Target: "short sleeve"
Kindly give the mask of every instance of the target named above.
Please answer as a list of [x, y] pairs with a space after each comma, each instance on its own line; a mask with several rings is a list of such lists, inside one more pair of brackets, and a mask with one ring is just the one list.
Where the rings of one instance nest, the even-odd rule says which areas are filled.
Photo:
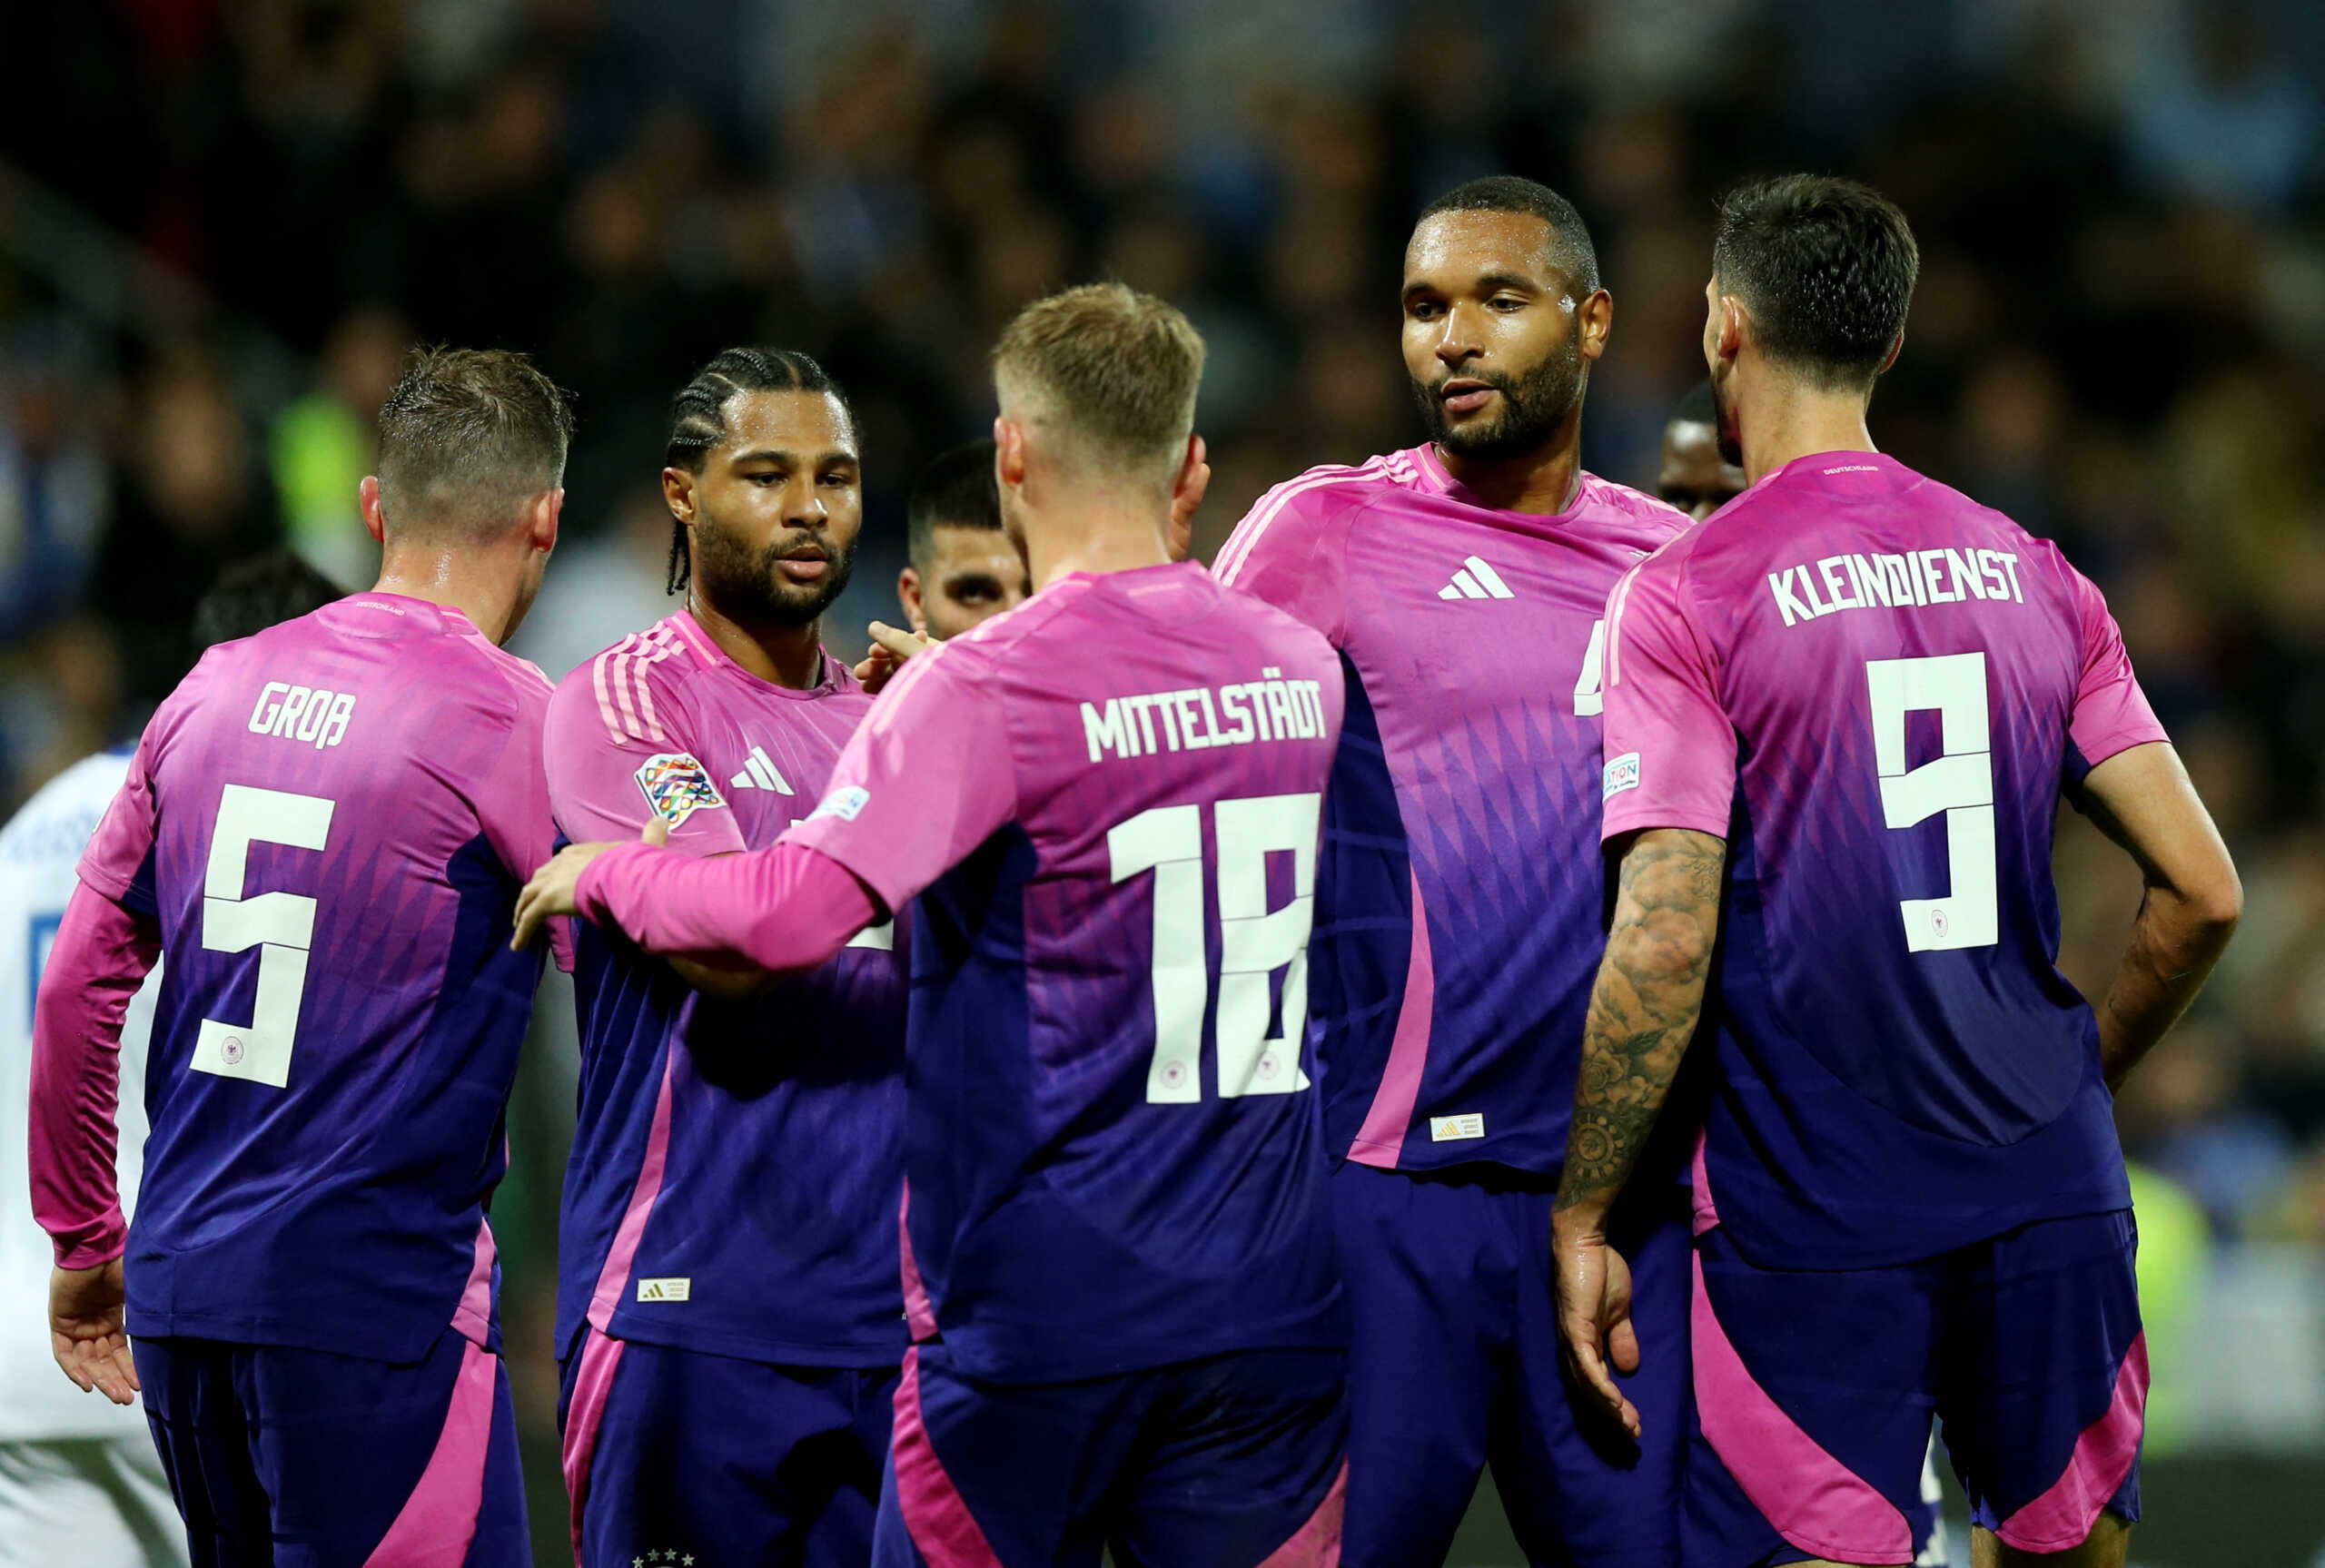
[[149, 724], [132, 758], [127, 774], [86, 847], [78, 866], [79, 880], [116, 904], [149, 918], [156, 917], [157, 906], [152, 882], [151, 862], [158, 833], [158, 809], [152, 775], [165, 725], [166, 708]]
[[[549, 692], [528, 685], [518, 695], [506, 739], [487, 770], [473, 803], [489, 844], [519, 884], [555, 854], [558, 831], [550, 812], [543, 757]], [[572, 965], [570, 925], [561, 921], [550, 924], [551, 949], [559, 968], [570, 971]]]
[[2068, 566], [2064, 570], [2077, 616], [2081, 665], [2069, 730], [2073, 754], [2070, 764], [2079, 775], [2131, 746], [2168, 740], [2135, 676], [2117, 626], [2096, 586]]
[[670, 826], [670, 846], [698, 856], [739, 852], [746, 848], [741, 832], [708, 767], [689, 749], [677, 716], [683, 709], [667, 688], [657, 694], [667, 730], [677, 732], [672, 740], [659, 743], [640, 738], [607, 712], [598, 690], [595, 661], [569, 675], [549, 704], [545, 745], [548, 789], [556, 826], [573, 843], [636, 838], [650, 814], [660, 814]]
[[1004, 718], [981, 661], [984, 648], [944, 644], [915, 656], [854, 734], [836, 765], [826, 796], [810, 815], [787, 832], [783, 840], [811, 847], [851, 871], [893, 914], [1011, 820], [1018, 811], [1015, 767]]
[[1312, 476], [1303, 476], [1269, 492], [1241, 522], [1214, 558], [1213, 574], [1222, 583], [1258, 597], [1315, 628], [1337, 647], [1344, 644], [1346, 626], [1346, 537], [1350, 515], [1360, 505], [1362, 493], [1352, 481], [1319, 481]]
[[1675, 563], [1652, 557], [1619, 581], [1610, 597], [1604, 693], [1603, 837], [1651, 828], [1683, 828], [1725, 837], [1729, 832], [1736, 773], [1736, 743], [1733, 725], [1720, 704], [1709, 663], [1683, 603], [1684, 587]]

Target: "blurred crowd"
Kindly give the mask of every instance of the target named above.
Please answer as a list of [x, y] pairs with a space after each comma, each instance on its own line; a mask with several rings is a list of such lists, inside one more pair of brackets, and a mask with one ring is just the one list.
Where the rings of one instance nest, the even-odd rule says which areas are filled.
[[[1890, 451], [2059, 540], [2109, 592], [2133, 656], [2247, 875], [2244, 929], [2198, 1013], [2122, 1100], [2128, 1146], [2189, 1198], [2211, 1237], [2325, 1241], [2325, 8], [2300, 0], [1665, 0], [1410, 5], [1385, 0], [938, 0], [841, 6], [735, 0], [95, 0], [5, 9], [0, 48], [14, 67], [0, 107], [0, 799], [9, 804], [85, 751], [130, 737], [186, 663], [185, 616], [220, 562], [280, 538], [355, 587], [371, 563], [353, 503], [377, 407], [412, 338], [526, 348], [580, 399], [564, 544], [521, 647], [555, 674], [663, 611], [659, 468], [666, 399], [698, 361], [728, 342], [767, 340], [816, 353], [855, 395], [867, 459], [867, 538], [834, 642], [893, 609], [906, 488], [924, 459], [986, 428], [985, 349], [1021, 301], [1061, 283], [1109, 273], [1182, 304], [1212, 352], [1201, 420], [1218, 471], [1196, 543], [1206, 557], [1260, 491], [1313, 463], [1351, 460], [1420, 439], [1395, 345], [1398, 262], [1413, 211], [1442, 187], [1491, 170], [1538, 176], [1571, 196], [1593, 225], [1616, 305], [1614, 345], [1590, 383], [1585, 453], [1595, 472], [1650, 487], [1665, 415], [1702, 372], [1699, 337], [1713, 195], [1740, 176], [1806, 166], [1868, 178], [1905, 205], [1924, 251], [1905, 352], [1876, 399], [1875, 433]], [[2135, 872], [2079, 824], [2061, 835], [2065, 969], [2087, 991], [2103, 984], [2138, 893]]]

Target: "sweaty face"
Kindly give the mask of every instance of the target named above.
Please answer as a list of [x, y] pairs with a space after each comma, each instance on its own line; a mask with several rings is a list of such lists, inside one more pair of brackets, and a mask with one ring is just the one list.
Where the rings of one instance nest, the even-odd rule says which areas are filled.
[[1715, 426], [1694, 420], [1673, 420], [1665, 429], [1657, 488], [1660, 498], [1700, 521], [1747, 488], [1742, 468], [1722, 458]]
[[1585, 386], [1586, 360], [1596, 357], [1596, 345], [1585, 343], [1580, 304], [1554, 260], [1550, 225], [1530, 214], [1456, 212], [1436, 214], [1417, 228], [1408, 247], [1402, 298], [1402, 344], [1410, 382], [1432, 440], [1448, 452], [1480, 459], [1521, 456], [1541, 446], [1574, 409]]
[[802, 626], [816, 619], [844, 590], [851, 573], [862, 520], [861, 478], [855, 431], [839, 399], [825, 392], [770, 391], [737, 393], [725, 405], [726, 439], [709, 451], [693, 486], [692, 575], [696, 591], [710, 607], [738, 621]]
[[919, 615], [929, 635], [942, 640], [960, 635], [986, 619], [1021, 604], [1031, 590], [1026, 565], [1022, 553], [1004, 530], [939, 525], [933, 529], [929, 558], [912, 567], [915, 594], [905, 601], [908, 616], [914, 610], [913, 597], [917, 598]]

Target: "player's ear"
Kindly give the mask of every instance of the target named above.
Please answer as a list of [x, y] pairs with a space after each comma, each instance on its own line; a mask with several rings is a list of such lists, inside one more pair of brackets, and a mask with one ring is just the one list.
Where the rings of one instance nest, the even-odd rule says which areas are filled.
[[1717, 301], [1718, 312], [1717, 322], [1716, 350], [1718, 359], [1731, 360], [1736, 358], [1749, 334], [1750, 319], [1743, 302], [1734, 295], [1721, 294]]
[[1585, 359], [1595, 360], [1602, 356], [1610, 340], [1613, 308], [1611, 294], [1603, 288], [1594, 291], [1582, 301], [1577, 309], [1577, 324], [1580, 338], [1580, 351]]
[[558, 537], [566, 490], [560, 487], [539, 495], [532, 504], [528, 520], [529, 540], [536, 549], [545, 554], [553, 550]]
[[694, 520], [694, 475], [686, 469], [672, 467], [664, 468], [661, 475], [663, 494], [668, 507], [675, 519], [690, 527]]
[[1876, 377], [1888, 371], [1899, 357], [1905, 339], [1905, 332], [1902, 328], [1896, 337], [1893, 341], [1879, 369], [1875, 373]]
[[1003, 488], [1014, 490], [1023, 487], [1026, 470], [1026, 448], [1023, 426], [1004, 414], [996, 417], [994, 427], [996, 478]]
[[925, 635], [926, 630], [922, 584], [915, 567], [908, 565], [899, 571], [897, 588], [900, 604], [914, 631]]
[[359, 484], [359, 509], [367, 531], [375, 542], [384, 545], [385, 522], [381, 480], [375, 476], [365, 476]]

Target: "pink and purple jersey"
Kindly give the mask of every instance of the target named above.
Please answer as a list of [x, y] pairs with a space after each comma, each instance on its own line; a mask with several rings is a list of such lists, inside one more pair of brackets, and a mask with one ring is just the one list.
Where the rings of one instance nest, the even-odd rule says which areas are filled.
[[1673, 508], [1587, 474], [1566, 511], [1544, 517], [1488, 508], [1455, 480], [1426, 445], [1350, 468], [1317, 468], [1266, 495], [1219, 553], [1217, 576], [1304, 619], [1339, 649], [1348, 687], [1348, 717], [1328, 798], [1311, 998], [1331, 1154], [1378, 1167], [1423, 1170], [1482, 1160], [1547, 1176], [1561, 1166], [1588, 991], [1602, 942], [1606, 884], [1598, 844], [1603, 606], [1617, 578], [1687, 524]]
[[1625, 577], [1609, 606], [1605, 833], [1684, 827], [1726, 838], [1731, 866], [1711, 1010], [1720, 1070], [1697, 1176], [1698, 1216], [1715, 1211], [1752, 1262], [1769, 1267], [1879, 1267], [1924, 1257], [2034, 1221], [2123, 1208], [2130, 1199], [2091, 1009], [2054, 968], [2060, 926], [2050, 862], [2060, 790], [2126, 747], [2163, 740], [2100, 594], [2048, 544], [1961, 495], [1875, 453], [1806, 456], [1777, 470]]
[[[895, 1363], [905, 1346], [895, 1228], [901, 1186], [905, 978], [889, 923], [867, 929], [829, 962], [734, 1002], [705, 996], [618, 935], [585, 923], [577, 932], [576, 981], [582, 1047], [579, 1119], [563, 1195], [559, 1344], [569, 1346], [585, 1322], [615, 1337], [785, 1365], [861, 1366]], [[683, 611], [608, 649], [566, 677], [550, 705], [546, 761], [559, 832], [574, 842], [632, 839], [653, 813], [670, 824], [672, 847], [702, 856], [767, 847], [820, 799], [840, 751], [872, 704], [846, 667], [826, 656], [821, 683], [807, 691], [777, 686], [741, 668]]]
[[1221, 587], [1198, 567], [1176, 565], [1061, 579], [1019, 608], [913, 660], [848, 746], [821, 805], [786, 839], [845, 865], [889, 911], [914, 900], [906, 1129], [906, 1301], [918, 1339], [941, 1335], [955, 1363], [980, 1380], [1034, 1382], [1094, 1377], [1234, 1351], [1345, 1344], [1318, 1115], [1301, 1028], [1322, 796], [1342, 715], [1341, 683], [1329, 647], [1288, 616]]
[[367, 592], [209, 653], [157, 711], [79, 871], [87, 886], [159, 925], [165, 961], [144, 1092], [151, 1125], [143, 1181], [125, 1257], [130, 1332], [315, 1349], [401, 1363], [419, 1359], [449, 1325], [497, 1349], [491, 1297], [498, 1267], [483, 1209], [506, 1165], [503, 1117], [540, 971], [540, 954], [508, 950], [516, 892], [553, 845], [539, 741], [551, 686], [537, 668], [491, 645], [460, 612], [401, 596]]

